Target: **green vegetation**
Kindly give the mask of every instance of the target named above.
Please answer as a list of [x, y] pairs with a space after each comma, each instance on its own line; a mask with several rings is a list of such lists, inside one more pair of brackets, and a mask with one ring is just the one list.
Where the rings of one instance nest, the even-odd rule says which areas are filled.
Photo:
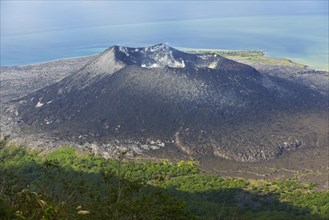
[[270, 65], [288, 66], [290, 67], [301, 68], [305, 68], [306, 66], [302, 64], [295, 63], [288, 59], [282, 58], [277, 58], [269, 57], [265, 56], [264, 52], [255, 50], [224, 50], [212, 49], [214, 50], [208, 49], [200, 49], [196, 50], [188, 50], [185, 52], [194, 53], [214, 53], [233, 60], [244, 63], [248, 64], [259, 63]]
[[291, 180], [276, 182], [269, 182], [262, 180], [246, 180], [234, 178], [223, 178], [219, 176], [206, 174], [200, 170], [195, 162], [183, 161], [176, 163], [165, 161], [159, 161], [155, 162], [147, 161], [138, 162], [125, 160], [125, 153], [120, 154], [117, 160], [107, 160], [91, 154], [68, 147], [62, 147], [43, 155], [37, 152], [28, 150], [24, 147], [8, 146], [8, 140], [3, 139], [0, 143], [0, 219], [326, 219], [329, 215], [329, 191], [313, 191], [314, 185], [301, 184]]
[[264, 56], [264, 54], [262, 51], [252, 50], [228, 50], [210, 49], [199, 49], [195, 50], [187, 50], [186, 52], [202, 54], [205, 53], [215, 53], [222, 56], [232, 56], [249, 57], [253, 57]]

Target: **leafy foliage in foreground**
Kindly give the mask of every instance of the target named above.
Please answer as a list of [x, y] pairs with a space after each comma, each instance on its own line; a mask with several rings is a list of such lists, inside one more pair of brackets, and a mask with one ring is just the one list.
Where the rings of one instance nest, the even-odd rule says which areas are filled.
[[0, 219], [195, 219], [199, 218], [204, 219], [325, 219], [329, 214], [329, 191], [312, 191], [312, 185], [303, 185], [290, 180], [278, 182], [250, 181], [204, 174], [194, 162], [183, 161], [175, 163], [165, 161], [157, 162], [124, 162], [121, 154], [118, 160], [108, 160], [89, 154], [78, 155], [76, 148], [63, 147], [44, 155], [39, 154], [21, 147], [7, 146], [6, 141], [2, 140], [0, 147]]

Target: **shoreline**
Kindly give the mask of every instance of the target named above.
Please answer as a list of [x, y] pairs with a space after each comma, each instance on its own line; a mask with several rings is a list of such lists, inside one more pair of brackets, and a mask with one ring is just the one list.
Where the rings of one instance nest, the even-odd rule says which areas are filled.
[[[225, 57], [229, 59], [239, 58], [246, 59], [250, 57], [262, 57], [266, 59], [270, 59], [280, 61], [284, 61], [288, 62], [293, 65], [300, 66], [300, 68], [308, 69], [309, 70], [329, 72], [329, 66], [328, 69], [317, 68], [313, 67], [311, 60], [307, 64], [298, 61], [303, 61], [299, 59], [272, 56], [264, 50], [234, 50], [222, 49], [202, 48], [198, 48], [176, 47], [174, 46], [174, 48], [188, 53], [192, 52], [196, 52], [205, 53], [205, 52], [216, 53], [216, 52]], [[101, 53], [93, 53], [89, 55], [76, 56], [59, 58], [51, 60], [44, 61], [33, 63], [19, 65], [8, 65], [0, 66], [0, 69], [5, 68], [17, 68], [47, 64], [57, 62], [77, 59], [90, 58], [97, 55]], [[226, 53], [235, 53], [235, 55], [222, 55]], [[239, 57], [239, 56], [240, 53], [244, 55]]]
[[79, 56], [67, 57], [61, 58], [45, 61], [38, 62], [29, 64], [15, 65], [0, 66], [0, 68], [18, 68], [22, 67], [35, 66], [39, 65], [52, 63], [56, 62], [72, 60], [77, 59], [89, 58], [95, 56], [96, 56], [100, 53], [96, 53], [96, 54], [87, 55]]

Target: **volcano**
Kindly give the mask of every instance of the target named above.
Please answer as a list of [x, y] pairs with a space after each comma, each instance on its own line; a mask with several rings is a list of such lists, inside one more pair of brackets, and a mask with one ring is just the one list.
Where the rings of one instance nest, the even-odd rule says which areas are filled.
[[327, 112], [327, 96], [301, 84], [259, 72], [252, 67], [220, 56], [213, 53], [192, 54], [183, 52], [163, 44], [153, 46], [141, 48], [132, 48], [120, 46], [113, 46], [100, 54], [78, 71], [55, 83], [20, 99], [17, 113], [26, 131], [41, 132], [80, 145], [86, 142], [91, 143], [110, 154], [116, 149], [123, 148], [141, 154], [160, 151], [172, 151], [192, 157], [215, 157], [248, 162], [274, 159], [286, 152], [305, 147], [328, 144], [325, 140], [326, 135], [321, 128], [325, 127]]

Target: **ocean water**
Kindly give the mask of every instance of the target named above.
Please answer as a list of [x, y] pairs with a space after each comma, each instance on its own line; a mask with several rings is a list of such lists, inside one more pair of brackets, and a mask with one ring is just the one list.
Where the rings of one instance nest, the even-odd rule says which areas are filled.
[[133, 24], [93, 26], [76, 28], [58, 28], [38, 30], [34, 32], [5, 34], [1, 36], [1, 66], [9, 66], [30, 64], [62, 58], [84, 56], [98, 53], [113, 45], [120, 45], [136, 47], [146, 46], [159, 43], [166, 43], [173, 47], [190, 48], [202, 48], [242, 50], [263, 50], [268, 56], [289, 58], [294, 61], [305, 64], [312, 68], [319, 70], [328, 70], [328, 47], [329, 43], [328, 15], [280, 15], [268, 16], [248, 16], [215, 18], [163, 21]]

